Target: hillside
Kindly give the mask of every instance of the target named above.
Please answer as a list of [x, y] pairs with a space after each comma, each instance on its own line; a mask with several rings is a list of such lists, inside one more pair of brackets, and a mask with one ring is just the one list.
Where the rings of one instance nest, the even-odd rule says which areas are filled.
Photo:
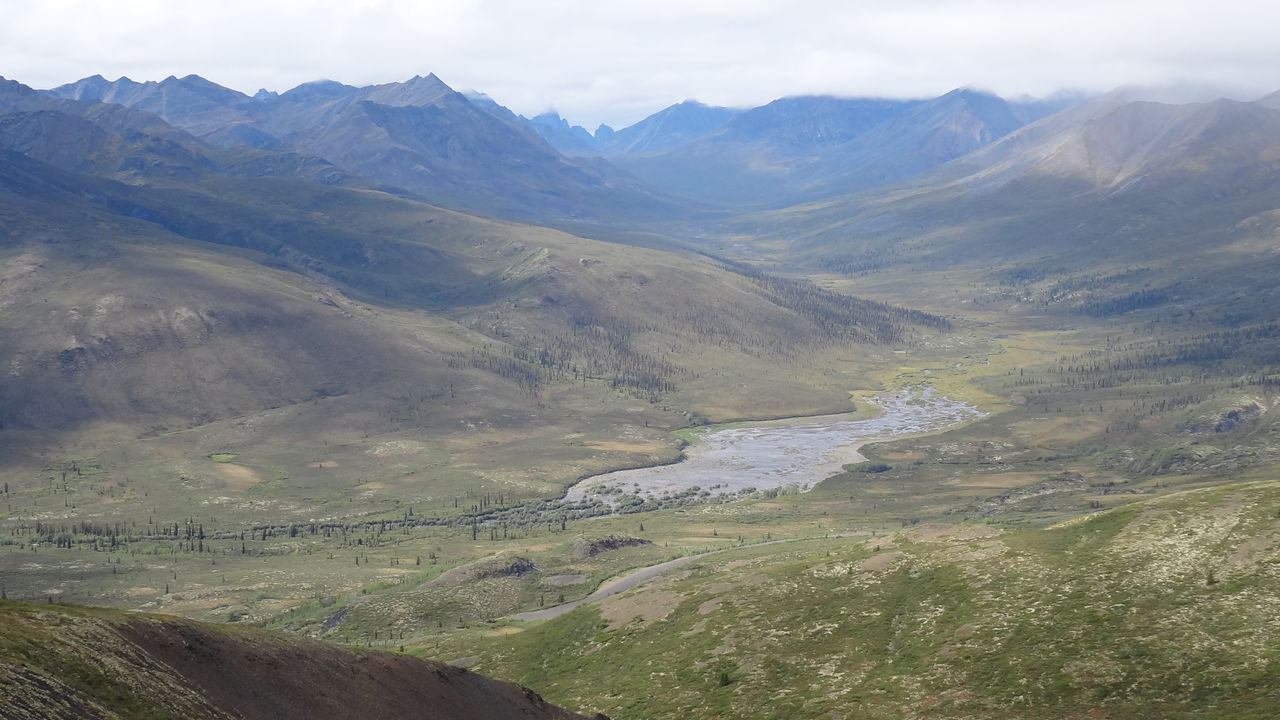
[[572, 707], [598, 707], [618, 718], [830, 716], [869, 718], [991, 718], [1268, 717], [1277, 703], [1276, 548], [1280, 484], [1269, 481], [1181, 493], [1034, 530], [1007, 530], [984, 524], [923, 526], [872, 539], [821, 539], [730, 552], [622, 595], [494, 639], [462, 643], [478, 671], [538, 684], [550, 698]]
[[347, 649], [276, 633], [203, 624], [168, 617], [129, 614], [70, 606], [41, 605], [0, 601], [0, 714], [12, 720], [45, 720], [96, 717], [215, 719], [289, 718], [410, 717], [454, 720], [520, 718], [568, 719], [582, 717], [548, 704], [530, 689], [489, 679], [455, 667], [386, 652]]

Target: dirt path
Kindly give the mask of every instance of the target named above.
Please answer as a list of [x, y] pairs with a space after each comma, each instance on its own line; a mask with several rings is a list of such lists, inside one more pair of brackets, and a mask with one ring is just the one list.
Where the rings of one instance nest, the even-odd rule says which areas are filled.
[[582, 605], [627, 591], [667, 572], [708, 556], [736, 549], [777, 544], [812, 538], [790, 538], [736, 546], [683, 557], [639, 569], [621, 577], [605, 582], [593, 593], [585, 598], [538, 610], [511, 615], [511, 619], [524, 621], [545, 620], [560, 616]]

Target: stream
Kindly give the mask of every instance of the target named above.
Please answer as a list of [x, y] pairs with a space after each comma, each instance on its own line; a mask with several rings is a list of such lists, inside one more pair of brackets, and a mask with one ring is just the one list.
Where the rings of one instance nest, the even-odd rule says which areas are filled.
[[706, 499], [719, 495], [738, 495], [756, 491], [806, 492], [831, 475], [838, 473], [843, 465], [864, 461], [857, 449], [867, 443], [940, 430], [982, 415], [975, 407], [934, 393], [931, 387], [881, 396], [869, 401], [881, 410], [874, 418], [851, 419], [849, 414], [812, 417], [740, 425], [701, 433], [679, 463], [611, 472], [583, 479], [568, 490], [565, 499], [572, 502], [599, 500], [616, 507], [643, 499], [662, 500], [695, 494]]

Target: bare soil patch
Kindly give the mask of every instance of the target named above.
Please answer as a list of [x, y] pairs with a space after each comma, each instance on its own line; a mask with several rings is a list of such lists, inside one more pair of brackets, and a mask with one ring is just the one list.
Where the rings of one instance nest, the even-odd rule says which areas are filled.
[[220, 481], [221, 488], [226, 490], [242, 492], [262, 483], [264, 479], [254, 470], [245, 466], [232, 463], [210, 463]]
[[627, 595], [614, 596], [601, 601], [599, 607], [601, 616], [609, 623], [609, 629], [617, 629], [639, 619], [641, 628], [668, 616], [684, 600], [684, 594], [669, 590], [654, 589]]
[[903, 553], [896, 551], [891, 551], [878, 554], [864, 560], [860, 565], [860, 570], [871, 572], [889, 569]]
[[587, 576], [583, 574], [565, 574], [561, 575], [550, 576], [544, 579], [543, 583], [547, 585], [558, 586], [563, 586], [580, 584], [586, 580]]

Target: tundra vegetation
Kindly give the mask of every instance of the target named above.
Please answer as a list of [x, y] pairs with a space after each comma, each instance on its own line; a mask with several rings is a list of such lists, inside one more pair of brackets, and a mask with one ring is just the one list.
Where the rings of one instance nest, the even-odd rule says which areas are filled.
[[[810, 111], [831, 122], [845, 104], [796, 99], [761, 112], [714, 114], [720, 126], [681, 147], [618, 162], [652, 181], [711, 157], [704, 174], [749, 174], [695, 211], [581, 160], [559, 164], [553, 149], [428, 77], [405, 84], [323, 90], [344, 97], [334, 126], [276, 145], [291, 120], [282, 101], [231, 98], [236, 128], [196, 131], [209, 117], [100, 104], [66, 87], [51, 95], [2, 85], [0, 344], [0, 595], [11, 601], [92, 605], [270, 628], [367, 650], [377, 648], [442, 660], [535, 687], [557, 705], [624, 718], [831, 716], [902, 717], [1264, 717], [1277, 705], [1275, 537], [1280, 530], [1280, 320], [1276, 314], [1276, 167], [1280, 113], [1263, 103], [1159, 105], [1108, 95], [1039, 119], [1010, 106], [980, 134], [949, 138], [940, 169], [914, 157], [912, 184], [875, 186], [837, 161], [891, 147], [956, 124], [915, 121], [988, 106], [965, 91], [925, 103], [875, 105], [824, 145], [785, 122]], [[980, 408], [982, 418], [926, 435], [872, 443], [810, 491], [693, 489], [666, 497], [565, 498], [574, 481], [606, 471], [674, 462], [707, 426], [852, 411], [866, 415], [875, 394], [925, 388]], [[528, 163], [492, 182], [522, 187], [488, 207], [472, 185], [436, 187], [449, 159], [423, 138], [441, 121], [449, 127], [491, 128]], [[583, 598], [626, 571], [716, 550], [652, 582], [546, 621], [520, 622], [510, 616]], [[523, 183], [537, 170], [591, 217], [540, 216]], [[343, 166], [399, 141], [419, 160], [389, 168]], [[787, 181], [775, 204], [761, 194], [760, 170]], [[1151, 143], [1133, 143], [1150, 121], [1168, 130]], [[431, 203], [559, 227], [480, 218]], [[7, 623], [39, 612], [5, 605]]]

